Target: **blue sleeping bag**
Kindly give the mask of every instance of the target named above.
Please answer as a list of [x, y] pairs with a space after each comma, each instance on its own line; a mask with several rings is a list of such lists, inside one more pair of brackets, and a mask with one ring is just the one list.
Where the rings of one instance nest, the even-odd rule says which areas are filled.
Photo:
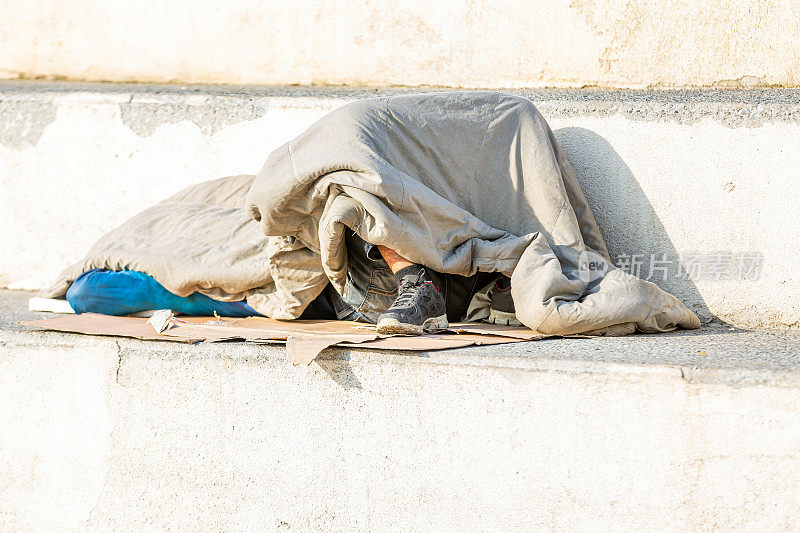
[[66, 298], [76, 313], [92, 312], [110, 315], [126, 315], [148, 310], [170, 309], [177, 313], [198, 316], [213, 316], [215, 312], [220, 316], [234, 317], [263, 316], [257, 312], [244, 301], [226, 302], [218, 301], [198, 292], [185, 297], [178, 296], [168, 291], [152, 277], [139, 271], [114, 271], [102, 269], [94, 269], [83, 273], [71, 286], [67, 292]]
[[[198, 292], [185, 297], [178, 296], [170, 292], [152, 277], [140, 271], [113, 271], [105, 269], [92, 269], [80, 275], [70, 287], [65, 296], [76, 313], [90, 312], [120, 316], [148, 310], [170, 309], [176, 313], [195, 316], [213, 316], [215, 312], [218, 316], [234, 317], [263, 316], [247, 304], [245, 300], [229, 302], [218, 301]], [[337, 318], [328, 290], [324, 290], [302, 313], [300, 319], [319, 319], [332, 320]]]

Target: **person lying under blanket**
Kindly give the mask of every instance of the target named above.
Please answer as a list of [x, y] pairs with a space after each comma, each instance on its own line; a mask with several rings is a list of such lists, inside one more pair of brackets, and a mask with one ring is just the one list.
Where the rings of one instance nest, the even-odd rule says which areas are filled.
[[529, 99], [495, 92], [455, 91], [395, 96], [354, 102], [338, 108], [271, 153], [258, 176], [234, 176], [193, 185], [136, 215], [100, 239], [83, 259], [65, 270], [45, 296], [67, 298], [77, 312], [91, 311], [118, 315], [162, 307], [189, 314], [232, 316], [262, 315], [277, 319], [321, 318], [375, 322], [379, 333], [417, 334], [447, 328], [449, 321], [476, 320], [525, 325], [543, 334], [562, 335], [579, 333], [613, 335], [700, 327], [699, 320], [681, 302], [652, 283], [626, 273], [612, 264], [603, 238], [575, 176], [547, 124]]
[[[470, 301], [480, 290], [491, 302], [487, 322], [508, 325], [520, 325], [515, 318], [508, 277], [497, 274], [477, 274], [471, 277], [441, 274], [411, 263], [389, 249], [364, 243], [352, 231], [348, 237], [349, 280], [345, 293], [342, 297], [329, 285], [302, 312], [300, 319], [330, 319], [351, 320], [376, 323], [381, 332], [418, 333], [448, 328], [448, 321], [467, 320]], [[105, 269], [91, 269], [80, 275], [67, 290], [66, 298], [76, 313], [90, 312], [120, 316], [158, 309], [169, 309], [185, 315], [238, 317], [263, 316], [244, 301], [218, 301], [199, 292], [186, 296], [177, 296], [166, 289], [151, 276], [135, 270], [116, 271]]]

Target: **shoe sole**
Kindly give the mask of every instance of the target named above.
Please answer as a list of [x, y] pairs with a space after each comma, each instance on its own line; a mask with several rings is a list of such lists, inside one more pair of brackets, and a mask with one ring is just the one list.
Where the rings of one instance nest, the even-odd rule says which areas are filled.
[[427, 319], [422, 325], [418, 325], [403, 323], [394, 318], [390, 318], [380, 319], [377, 325], [377, 332], [380, 334], [393, 334], [420, 335], [426, 333], [431, 333], [437, 331], [445, 330], [450, 326], [445, 315]]
[[520, 326], [522, 325], [516, 317], [515, 313], [504, 312], [491, 309], [489, 311], [489, 316], [487, 322], [496, 324], [501, 325], [516, 326]]

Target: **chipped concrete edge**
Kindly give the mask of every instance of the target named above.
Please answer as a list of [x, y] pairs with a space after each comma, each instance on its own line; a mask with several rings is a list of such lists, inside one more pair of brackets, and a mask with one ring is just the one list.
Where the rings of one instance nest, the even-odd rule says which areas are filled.
[[27, 102], [23, 105], [6, 105], [6, 102], [0, 94], [0, 144], [19, 149], [27, 145], [35, 146], [46, 129], [57, 118], [57, 105], [50, 99], [41, 99]]
[[160, 125], [188, 121], [194, 123], [204, 135], [213, 135], [225, 127], [237, 123], [258, 119], [264, 115], [270, 104], [269, 99], [236, 99], [223, 96], [208, 95], [201, 98], [194, 97], [182, 98], [178, 97], [138, 99], [132, 96], [128, 102], [119, 104], [122, 122], [138, 135], [144, 137], [152, 135]]

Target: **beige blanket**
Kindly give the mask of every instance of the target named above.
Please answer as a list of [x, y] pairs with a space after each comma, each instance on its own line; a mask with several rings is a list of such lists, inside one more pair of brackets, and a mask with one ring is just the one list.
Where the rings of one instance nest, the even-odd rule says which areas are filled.
[[296, 318], [329, 281], [341, 292], [346, 278], [347, 258], [343, 237], [348, 226], [368, 242], [388, 246], [409, 259], [441, 272], [470, 275], [478, 271], [497, 271], [510, 275], [518, 319], [531, 328], [546, 334], [596, 333], [615, 334], [700, 327], [699, 319], [678, 300], [655, 285], [615, 268], [577, 180], [547, 125], [532, 103], [524, 98], [492, 92], [446, 92], [366, 100], [343, 106], [311, 126], [306, 132], [273, 152], [257, 177], [237, 176], [195, 186], [141, 213], [101, 239], [84, 260], [66, 270], [47, 296], [59, 296], [82, 271], [97, 267], [140, 270], [150, 274], [172, 292], [184, 296], [196, 290], [219, 299], [246, 299], [252, 307], [272, 318]]

